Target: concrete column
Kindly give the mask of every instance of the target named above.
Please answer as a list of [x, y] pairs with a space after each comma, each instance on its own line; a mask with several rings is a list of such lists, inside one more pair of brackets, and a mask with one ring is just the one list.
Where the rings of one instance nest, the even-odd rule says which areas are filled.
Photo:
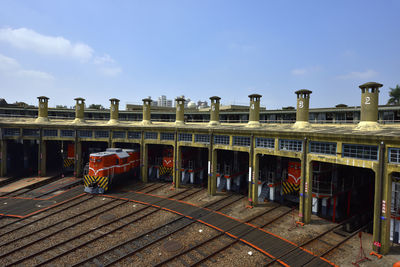
[[302, 89], [295, 92], [297, 96], [297, 102], [296, 119], [296, 123], [292, 126], [295, 128], [303, 128], [308, 127], [310, 126], [309, 121], [309, 104], [310, 94], [313, 92], [306, 89]]
[[75, 141], [75, 165], [74, 167], [75, 177], [82, 177], [82, 171], [83, 173], [82, 166], [82, 145], [81, 141], [77, 141], [76, 143]]
[[[177, 142], [175, 142], [174, 151], [174, 168], [173, 172], [175, 183], [175, 187], [178, 188], [180, 187], [182, 177], [181, 168], [181, 147], [177, 145]], [[176, 138], [177, 140], [177, 137]]]
[[383, 182], [382, 210], [382, 214], [381, 237], [381, 243], [382, 247], [380, 252], [383, 254], [387, 254], [389, 252], [391, 244], [390, 243], [390, 234], [391, 228], [390, 230], [391, 212], [392, 188], [392, 174], [387, 172], [387, 156], [384, 162], [384, 173]]
[[141, 172], [142, 178], [142, 182], [147, 183], [148, 181], [148, 145], [142, 143], [141, 148], [141, 155], [142, 167]]
[[210, 97], [211, 102], [210, 113], [210, 119], [209, 126], [215, 126], [220, 125], [219, 116], [220, 100], [221, 98], [217, 96], [212, 96], [214, 97]]
[[379, 129], [378, 118], [378, 112], [379, 88], [384, 85], [374, 82], [369, 82], [358, 86], [361, 90], [361, 108], [360, 121], [355, 129], [364, 130], [374, 130]]
[[[390, 224], [391, 210], [390, 206], [391, 202], [391, 191], [387, 191], [391, 186], [390, 176], [387, 173], [387, 152], [385, 148], [385, 144], [381, 141], [379, 152], [379, 163], [378, 168], [374, 168], [375, 176], [374, 210], [373, 227], [373, 250], [379, 253], [384, 254], [388, 253], [390, 246], [389, 236], [390, 232]], [[381, 244], [379, 245], [375, 245], [375, 242]]]
[[305, 199], [304, 204], [305, 202], [304, 217], [304, 223], [309, 223], [311, 222], [312, 208], [312, 181], [313, 177], [312, 168], [312, 163], [307, 160], [306, 161], [307, 163], [305, 167], [305, 172], [306, 170], [305, 177]]
[[214, 139], [212, 132], [210, 135], [210, 143], [208, 149], [208, 157], [207, 174], [207, 184], [208, 194], [211, 195], [211, 189], [212, 173], [213, 152], [213, 137]]
[[114, 124], [119, 122], [119, 101], [121, 100], [114, 98], [110, 98], [112, 99], [109, 99], [111, 104], [110, 109], [110, 119], [108, 123], [110, 124]]
[[84, 116], [85, 100], [85, 99], [79, 97], [74, 99], [76, 102], [75, 108], [76, 116], [74, 122], [75, 123], [80, 123], [85, 122]]
[[151, 124], [151, 105], [152, 99], [148, 98], [144, 99], [142, 99], [143, 103], [143, 115], [142, 124], [146, 125]]
[[260, 99], [262, 96], [258, 94], [252, 94], [248, 96], [250, 99], [249, 118], [248, 127], [255, 127], [260, 126], [259, 118], [260, 116]]
[[39, 96], [38, 99], [38, 117], [36, 120], [36, 122], [47, 122], [49, 121], [48, 116], [48, 102], [49, 98], [45, 96]]
[[303, 150], [301, 162], [301, 175], [300, 194], [299, 213], [300, 221], [304, 223], [310, 223], [311, 219], [312, 205], [312, 163], [307, 160], [308, 147], [308, 143], [305, 138], [303, 141]]
[[253, 205], [256, 206], [258, 205], [259, 186], [258, 182], [259, 180], [259, 155], [257, 154], [255, 154], [253, 158], [253, 167], [254, 165], [253, 177], [254, 181], [252, 193]]
[[0, 143], [0, 177], [4, 177], [6, 175], [7, 171], [7, 141], [5, 140], [1, 140]]
[[46, 157], [47, 159], [47, 145], [46, 141], [41, 140], [43, 141], [39, 142], [39, 146], [41, 146], [40, 150], [39, 148], [40, 153], [39, 156], [41, 160], [40, 161], [40, 165], [38, 169], [40, 170], [39, 176], [46, 176], [47, 174]]
[[215, 149], [213, 149], [212, 154], [211, 172], [211, 177], [209, 185], [208, 184], [210, 195], [215, 195], [216, 193], [216, 187], [217, 189], [216, 182], [217, 163], [218, 161], [217, 154], [217, 150]]
[[178, 125], [183, 125], [185, 124], [184, 119], [184, 107], [185, 99], [183, 97], [179, 97], [177, 98], [176, 99], [176, 119], [175, 124]]

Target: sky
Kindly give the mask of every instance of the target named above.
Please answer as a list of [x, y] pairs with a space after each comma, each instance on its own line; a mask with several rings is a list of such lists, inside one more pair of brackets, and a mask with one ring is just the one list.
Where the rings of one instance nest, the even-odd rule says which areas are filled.
[[0, 0], [0, 98], [5, 98], [8, 103], [20, 101], [37, 105], [37, 96], [45, 95], [50, 98], [49, 106], [63, 105], [74, 106], [76, 97], [85, 97], [87, 106], [94, 103], [109, 107], [109, 98], [119, 98], [122, 110], [127, 103], [141, 104], [143, 98], [164, 95], [169, 99], [182, 95], [194, 101], [206, 100], [215, 95], [221, 97], [222, 104], [249, 104], [248, 94], [262, 94], [261, 105], [269, 109], [280, 109], [287, 106], [296, 106], [295, 91], [301, 89], [311, 90], [310, 108], [332, 107], [338, 104], [360, 105], [361, 99], [359, 85], [372, 81], [382, 83], [379, 104], [387, 103], [389, 89], [400, 83], [400, 0], [370, 0], [317, 0], [313, 1], [265, 0], [240, 1], [234, 0], [148, 0], [144, 1], [122, 0], [109, 1], [91, 0], [80, 1], [48, 0], [23, 1], [17, 0]]

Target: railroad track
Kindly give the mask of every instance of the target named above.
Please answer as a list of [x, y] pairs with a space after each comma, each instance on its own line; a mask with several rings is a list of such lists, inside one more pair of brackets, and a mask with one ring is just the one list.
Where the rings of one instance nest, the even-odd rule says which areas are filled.
[[[164, 188], [170, 187], [172, 185], [169, 183], [155, 183], [154, 186], [149, 189], [150, 188], [141, 189], [140, 192], [146, 193], [150, 193], [158, 190]], [[139, 190], [134, 190], [137, 191]]]
[[[183, 263], [186, 266], [195, 266], [200, 264], [210, 259], [217, 254], [227, 249], [240, 241], [239, 238], [249, 233], [251, 231], [243, 232], [237, 239], [233, 239], [231, 236], [227, 236], [226, 232], [236, 227], [236, 225], [230, 228], [225, 232], [220, 232], [208, 239], [200, 242], [196, 242], [196, 244], [172, 256], [157, 263], [152, 267], [159, 267], [164, 265], [170, 262], [174, 263], [179, 262]], [[250, 223], [266, 215], [282, 206], [278, 205], [256, 215], [255, 215], [247, 219], [244, 223]]]
[[[93, 196], [87, 195], [79, 195], [73, 199], [60, 204], [60, 205], [49, 208], [46, 212], [45, 216], [37, 218], [27, 217], [17, 220], [11, 222], [7, 224], [0, 226], [0, 238], [4, 236], [20, 229], [26, 227], [35, 223], [37, 223], [42, 220], [47, 219], [52, 216], [57, 216], [62, 212], [66, 210], [76, 206], [93, 198]], [[4, 231], [1, 230], [8, 227], [18, 224], [17, 226], [11, 229]]]
[[[50, 216], [58, 214], [63, 211], [69, 208], [77, 205], [81, 203], [82, 202], [78, 202], [74, 204], [74, 201], [78, 198], [85, 198], [84, 202], [85, 201], [93, 197], [92, 195], [80, 195], [78, 196], [68, 200], [64, 201], [58, 205], [47, 208], [46, 210], [36, 214], [35, 215], [34, 217], [27, 217], [19, 219], [16, 219], [8, 223], [6, 223], [2, 225], [0, 225], [0, 237], [7, 233], [1, 231], [3, 229], [10, 226], [15, 224], [19, 224], [23, 223], [22, 225], [18, 226], [18, 229], [14, 229], [11, 231], [17, 230], [23, 227], [34, 223], [37, 222], [46, 218], [45, 216]], [[135, 188], [133, 189], [139, 189], [146, 188], [150, 186], [154, 186], [153, 184], [151, 185], [141, 184]], [[1, 218], [5, 218], [8, 216], [1, 216]], [[24, 222], [28, 222], [25, 225]]]
[[[158, 227], [145, 232], [138, 236], [129, 239], [104, 251], [103, 251], [81, 261], [72, 265], [73, 266], [79, 266], [92, 263], [98, 266], [109, 266], [117, 263], [126, 258], [131, 256], [140, 251], [156, 243], [161, 241], [175, 233], [197, 222], [181, 215], [176, 218]], [[225, 201], [233, 196], [228, 196], [205, 206], [205, 208], [211, 209], [218, 211], [226, 207], [239, 200], [240, 199]]]
[[[336, 228], [325, 232], [317, 237], [302, 244], [301, 243], [301, 247], [305, 248], [311, 251], [319, 257], [324, 257], [339, 247], [347, 241], [368, 227], [369, 223], [368, 223], [357, 230], [347, 235], [340, 234], [335, 231], [337, 227], [333, 227]], [[311, 265], [315, 259], [313, 259], [306, 263]]]
[[[17, 254], [16, 252], [31, 246], [39, 242], [47, 239], [61, 232], [76, 226], [97, 216], [101, 212], [106, 212], [113, 209], [127, 201], [119, 201], [116, 199], [112, 199], [112, 200], [90, 209], [83, 212], [78, 213], [70, 217], [61, 220], [51, 224], [39, 229], [34, 230], [27, 234], [23, 233], [17, 237], [7, 241], [1, 243], [0, 246], [1, 250], [6, 252], [0, 254], [0, 260], [5, 258], [10, 255]], [[36, 236], [32, 239], [28, 237]]]
[[[14, 260], [17, 257], [14, 257], [12, 262], [8, 261], [5, 266], [13, 265], [25, 262], [30, 259], [38, 257], [40, 259], [39, 255], [58, 247], [65, 246], [68, 248], [63, 248], [64, 253], [59, 254], [55, 257], [51, 257], [52, 260], [62, 256], [99, 239], [128, 225], [144, 218], [160, 210], [149, 206], [146, 206], [139, 209], [97, 227], [93, 227], [89, 230], [63, 241], [58, 241], [55, 245], [48, 247], [41, 247], [39, 251], [30, 254], [16, 260]], [[30, 246], [42, 241], [53, 237], [61, 231], [57, 229], [55, 232], [38, 238], [33, 241], [18, 247], [0, 255], [0, 260], [6, 257], [22, 250]], [[101, 214], [101, 212], [97, 212], [97, 213], [87, 217], [66, 227], [64, 226], [62, 230], [80, 225], [85, 222]], [[187, 189], [173, 195], [172, 197], [184, 194], [182, 198], [186, 198], [200, 191], [195, 189], [194, 192], [186, 193], [191, 189]], [[118, 206], [130, 202], [128, 201], [123, 201], [119, 200], [120, 204], [111, 206], [113, 207], [102, 210], [103, 213]], [[138, 218], [131, 216], [145, 210], [150, 211]], [[81, 238], [80, 244], [76, 244], [73, 248], [69, 247], [72, 241], [79, 239]], [[29, 234], [28, 237], [41, 231], [41, 230]], [[108, 203], [118, 201], [118, 199], [113, 199]], [[112, 229], [104, 230], [105, 228], [112, 226]], [[101, 235], [98, 235], [101, 228], [101, 232], [106, 232]], [[42, 260], [41, 264], [45, 264], [46, 260]], [[90, 240], [87, 240], [88, 236]], [[52, 225], [48, 227], [55, 226]]]
[[[309, 251], [311, 251], [318, 257], [324, 257], [361, 231], [368, 227], [368, 224], [351, 233], [340, 232], [342, 233], [337, 232], [340, 228], [344, 227], [345, 224], [353, 218], [350, 218], [337, 225], [336, 225], [305, 241], [299, 244], [298, 246]], [[270, 266], [274, 264], [279, 259], [281, 259], [287, 256], [296, 249], [292, 249], [266, 265], [266, 266]], [[312, 260], [307, 263], [312, 263]]]

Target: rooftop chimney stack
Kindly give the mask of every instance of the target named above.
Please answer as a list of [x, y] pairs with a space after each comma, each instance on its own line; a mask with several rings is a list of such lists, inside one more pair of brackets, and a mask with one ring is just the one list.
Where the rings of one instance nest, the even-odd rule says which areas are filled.
[[114, 124], [119, 122], [118, 118], [119, 116], [119, 101], [121, 100], [114, 98], [110, 98], [112, 99], [109, 99], [111, 103], [110, 112], [110, 119], [108, 123], [110, 124]]
[[361, 116], [360, 121], [355, 129], [364, 130], [376, 130], [380, 128], [378, 122], [378, 108], [379, 92], [379, 88], [383, 86], [382, 84], [374, 82], [369, 82], [358, 86], [361, 90]]
[[45, 96], [40, 96], [38, 97], [37, 97], [39, 101], [38, 106], [39, 104], [38, 113], [38, 117], [36, 120], [36, 122], [47, 122], [49, 121], [48, 116], [48, 102], [49, 98]]
[[260, 119], [260, 99], [262, 96], [258, 94], [252, 94], [248, 96], [250, 99], [250, 106], [249, 113], [250, 111], [249, 118], [248, 127], [256, 127], [260, 126], [259, 117]]
[[176, 119], [175, 124], [178, 125], [183, 125], [185, 124], [184, 119], [184, 107], [185, 99], [183, 97], [179, 97], [175, 99], [176, 101]]
[[211, 97], [210, 98], [211, 102], [210, 113], [210, 119], [209, 126], [216, 126], [220, 125], [219, 117], [219, 113], [220, 101], [221, 98], [217, 96], [213, 96]]
[[151, 105], [152, 99], [148, 98], [144, 98], [146, 99], [142, 99], [143, 103], [143, 117], [142, 124], [147, 125], [151, 124]]
[[306, 89], [302, 89], [295, 92], [297, 96], [297, 100], [296, 119], [296, 123], [292, 126], [295, 128], [301, 128], [310, 127], [309, 118], [309, 102], [312, 91]]
[[74, 99], [76, 102], [75, 109], [76, 113], [76, 117], [74, 121], [74, 123], [81, 123], [85, 122], [84, 117], [85, 99], [79, 97]]

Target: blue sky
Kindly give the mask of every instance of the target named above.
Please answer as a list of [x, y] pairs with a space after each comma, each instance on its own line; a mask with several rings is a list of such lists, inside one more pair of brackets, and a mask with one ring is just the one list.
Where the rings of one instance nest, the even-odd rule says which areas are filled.
[[97, 1], [37, 1], [1, 0], [0, 5], [0, 98], [4, 98], [9, 102], [22, 101], [36, 105], [36, 96], [45, 95], [50, 98], [49, 106], [60, 104], [73, 106], [75, 97], [85, 97], [87, 104], [100, 103], [109, 108], [109, 98], [119, 98], [124, 109], [126, 103], [141, 103], [141, 99], [150, 96], [154, 99], [163, 94], [172, 99], [179, 95], [184, 95], [194, 100], [207, 100], [214, 95], [221, 96], [223, 104], [248, 104], [248, 95], [255, 92], [263, 95], [261, 103], [269, 109], [279, 109], [284, 106], [296, 106], [295, 90], [306, 88], [312, 91], [310, 107], [330, 107], [340, 103], [351, 105], [360, 105], [360, 84], [371, 81], [384, 83], [380, 96], [380, 104], [386, 104], [389, 88], [400, 84], [400, 1], [320, 1], [271, 1], [227, 1], [221, 0], [183, 1]]

